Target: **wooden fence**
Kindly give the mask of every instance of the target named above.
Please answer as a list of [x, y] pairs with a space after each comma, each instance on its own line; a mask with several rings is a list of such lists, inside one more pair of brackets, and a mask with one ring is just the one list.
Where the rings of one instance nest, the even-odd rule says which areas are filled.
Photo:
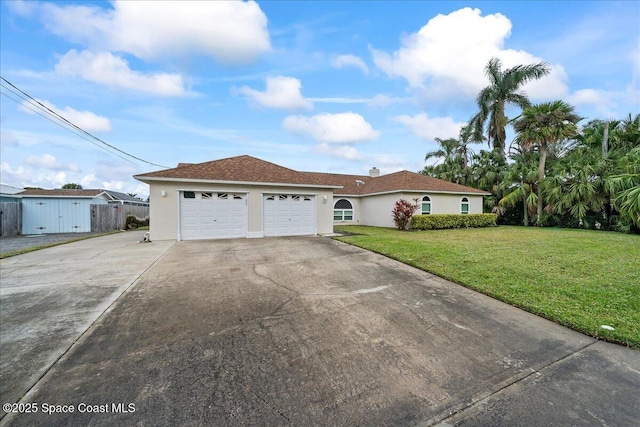
[[126, 229], [127, 225], [127, 217], [132, 216], [136, 218], [138, 222], [148, 221], [149, 217], [149, 206], [133, 205], [110, 204], [106, 205], [102, 204], [99, 205], [91, 204], [91, 231], [96, 232], [109, 231], [113, 230]]
[[22, 222], [22, 209], [21, 202], [0, 202], [1, 232], [1, 236], [13, 236], [21, 234]]

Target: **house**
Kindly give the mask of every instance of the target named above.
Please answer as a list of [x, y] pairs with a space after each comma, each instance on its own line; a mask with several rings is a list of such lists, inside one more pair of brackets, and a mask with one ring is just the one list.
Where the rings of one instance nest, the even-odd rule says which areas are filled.
[[92, 230], [92, 205], [134, 205], [147, 205], [147, 203], [123, 193], [101, 189], [57, 189], [53, 190], [31, 189], [18, 193], [22, 201], [22, 235], [33, 234], [68, 233], [98, 231], [102, 230]]
[[16, 194], [21, 193], [24, 189], [11, 186], [4, 184], [0, 184], [0, 202], [20, 202], [21, 197]]
[[181, 163], [175, 168], [137, 175], [133, 177], [150, 185], [150, 229], [153, 240], [175, 239], [182, 240], [326, 234], [332, 233], [334, 224], [355, 224], [394, 227], [391, 212], [397, 199], [419, 199], [421, 213], [482, 213], [483, 191], [406, 171], [381, 176], [378, 169], [373, 168], [369, 176], [333, 174], [297, 171], [249, 156], [245, 155], [196, 164]]

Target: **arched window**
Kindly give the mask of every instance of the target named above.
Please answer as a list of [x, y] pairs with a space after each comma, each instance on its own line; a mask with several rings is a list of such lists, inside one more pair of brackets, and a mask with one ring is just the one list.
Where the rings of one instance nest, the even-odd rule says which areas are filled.
[[353, 207], [350, 201], [346, 199], [340, 199], [335, 202], [334, 207], [334, 221], [353, 221]]
[[430, 214], [431, 212], [431, 200], [429, 196], [425, 196], [422, 198], [421, 207], [421, 213], [424, 214]]
[[467, 197], [463, 197], [461, 200], [461, 214], [469, 214], [469, 201]]

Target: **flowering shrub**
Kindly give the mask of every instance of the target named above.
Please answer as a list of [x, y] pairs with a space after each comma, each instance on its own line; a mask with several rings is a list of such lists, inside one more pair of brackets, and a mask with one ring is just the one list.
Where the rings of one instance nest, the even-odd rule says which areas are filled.
[[395, 204], [394, 208], [392, 212], [393, 219], [396, 226], [399, 230], [408, 230], [409, 226], [411, 223], [411, 219], [414, 213], [419, 207], [418, 199], [416, 198], [413, 203], [410, 202], [404, 199], [399, 199]]

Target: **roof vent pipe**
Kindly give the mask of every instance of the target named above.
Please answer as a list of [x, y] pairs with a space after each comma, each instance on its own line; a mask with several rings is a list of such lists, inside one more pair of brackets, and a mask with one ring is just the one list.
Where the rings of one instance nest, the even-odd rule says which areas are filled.
[[380, 170], [375, 167], [373, 167], [369, 172], [369, 176], [373, 178], [381, 176], [380, 175]]

